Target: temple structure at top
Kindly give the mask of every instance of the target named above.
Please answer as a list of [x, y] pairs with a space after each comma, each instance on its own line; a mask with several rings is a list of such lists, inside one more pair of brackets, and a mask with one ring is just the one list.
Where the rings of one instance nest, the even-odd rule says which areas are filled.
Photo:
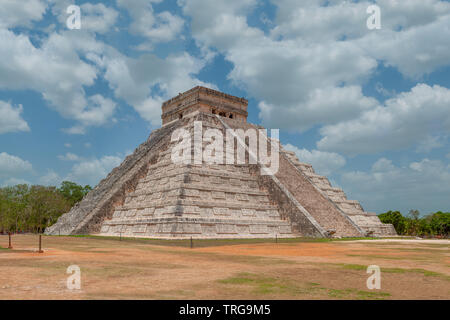
[[181, 119], [187, 114], [197, 111], [214, 114], [224, 117], [244, 122], [246, 122], [248, 114], [247, 112], [248, 100], [227, 94], [211, 89], [200, 86], [198, 86], [181, 94], [167, 101], [162, 104], [162, 124], [164, 125], [173, 121]]

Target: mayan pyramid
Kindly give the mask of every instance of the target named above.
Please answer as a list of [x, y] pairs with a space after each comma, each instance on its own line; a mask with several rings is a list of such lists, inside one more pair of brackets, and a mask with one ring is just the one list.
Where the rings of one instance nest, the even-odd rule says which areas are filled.
[[[245, 157], [245, 163], [218, 163], [174, 162], [171, 154], [178, 141], [173, 141], [172, 136], [175, 130], [182, 128], [194, 135], [196, 123], [202, 124], [200, 137], [207, 129], [217, 129], [225, 136], [227, 130], [257, 130], [263, 127], [247, 123], [247, 100], [202, 87], [196, 87], [163, 103], [162, 108], [162, 128], [153, 131], [147, 141], [142, 144], [90, 192], [84, 199], [65, 214], [52, 226], [48, 228], [45, 233], [55, 235], [92, 234], [96, 235], [159, 238], [246, 238], [390, 236], [397, 235], [392, 225], [382, 223], [375, 213], [365, 212], [358, 201], [347, 199], [343, 190], [332, 186], [326, 177], [317, 175], [310, 164], [300, 162], [293, 152], [285, 151], [277, 140], [264, 136], [271, 151], [277, 146], [279, 153], [278, 171], [274, 174], [262, 174], [264, 163], [251, 163], [248, 151]], [[193, 141], [192, 153], [198, 152], [198, 145]], [[225, 154], [237, 149], [238, 140], [234, 149], [226, 149]], [[202, 140], [199, 145], [204, 148], [209, 144]], [[248, 147], [249, 141], [245, 140], [244, 144]]]

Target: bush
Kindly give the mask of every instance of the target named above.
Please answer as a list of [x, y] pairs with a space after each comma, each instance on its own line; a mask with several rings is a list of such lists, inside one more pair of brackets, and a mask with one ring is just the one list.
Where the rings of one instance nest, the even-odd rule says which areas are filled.
[[55, 223], [62, 214], [69, 211], [72, 206], [81, 199], [91, 188], [88, 186], [83, 187], [71, 182], [63, 182], [61, 188], [40, 186], [17, 185], [13, 187], [0, 188], [0, 232], [43, 232], [45, 228]]
[[378, 216], [383, 223], [389, 223], [393, 225], [399, 235], [420, 236], [437, 236], [448, 237], [450, 233], [450, 212], [441, 212], [431, 213], [421, 218], [419, 216], [419, 212], [416, 210], [411, 210], [408, 217], [404, 217], [399, 211], [389, 211]]

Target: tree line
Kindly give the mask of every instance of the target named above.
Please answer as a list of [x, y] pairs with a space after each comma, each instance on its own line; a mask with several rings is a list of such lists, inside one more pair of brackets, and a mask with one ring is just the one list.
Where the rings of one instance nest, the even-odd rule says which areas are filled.
[[394, 227], [399, 235], [427, 237], [449, 237], [450, 231], [450, 212], [442, 212], [440, 211], [426, 215], [421, 218], [419, 210], [410, 210], [408, 214], [404, 216], [398, 211], [389, 211], [379, 215], [380, 220], [384, 223], [391, 223]]
[[77, 184], [69, 181], [63, 181], [59, 188], [52, 186], [48, 187], [44, 186], [34, 185], [30, 186], [25, 184], [8, 187], [0, 188], [0, 233], [13, 232], [29, 232], [40, 233], [44, 232], [45, 228], [55, 223], [62, 214], [67, 212], [78, 202], [92, 189], [89, 185], [83, 186]]
[[[59, 188], [52, 186], [48, 187], [36, 185], [18, 185], [10, 187], [0, 188], [0, 233], [11, 232], [30, 232], [39, 233], [44, 232], [45, 228], [55, 223], [62, 214], [67, 212], [78, 202], [92, 189], [89, 185], [83, 186], [77, 184], [69, 181], [63, 181]], [[419, 210], [410, 210], [408, 214], [404, 216], [400, 211], [389, 211], [379, 215], [380, 220], [384, 223], [392, 223], [399, 235], [418, 236], [435, 237], [433, 236], [449, 237], [450, 231], [450, 212], [437, 212], [421, 217]]]

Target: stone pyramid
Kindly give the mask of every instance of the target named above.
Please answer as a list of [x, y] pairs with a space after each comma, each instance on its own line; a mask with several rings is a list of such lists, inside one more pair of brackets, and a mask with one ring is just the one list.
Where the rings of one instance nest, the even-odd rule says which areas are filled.
[[[79, 203], [46, 230], [47, 235], [92, 234], [96, 235], [160, 238], [243, 238], [304, 237], [337, 237], [388, 236], [397, 235], [392, 225], [381, 223], [376, 214], [365, 212], [358, 201], [348, 200], [342, 189], [332, 187], [327, 178], [316, 174], [310, 164], [300, 162], [295, 155], [279, 146], [279, 140], [265, 137], [267, 145], [279, 147], [278, 170], [273, 174], [261, 174], [265, 163], [251, 162], [250, 152], [245, 153], [245, 163], [227, 162], [226, 157], [238, 148], [238, 140], [232, 149], [225, 149], [221, 163], [201, 162], [174, 162], [173, 157], [174, 147], [180, 142], [171, 136], [177, 129], [183, 129], [195, 138], [189, 149], [190, 153], [202, 152], [208, 146], [208, 142], [195, 140], [196, 124], [201, 123], [201, 138], [207, 130], [220, 131], [225, 138], [228, 130], [264, 129], [247, 122], [247, 100], [202, 87], [196, 87], [162, 104], [162, 128], [153, 131], [147, 141], [142, 144], [103, 180]], [[244, 147], [248, 149], [250, 141], [245, 138]]]

